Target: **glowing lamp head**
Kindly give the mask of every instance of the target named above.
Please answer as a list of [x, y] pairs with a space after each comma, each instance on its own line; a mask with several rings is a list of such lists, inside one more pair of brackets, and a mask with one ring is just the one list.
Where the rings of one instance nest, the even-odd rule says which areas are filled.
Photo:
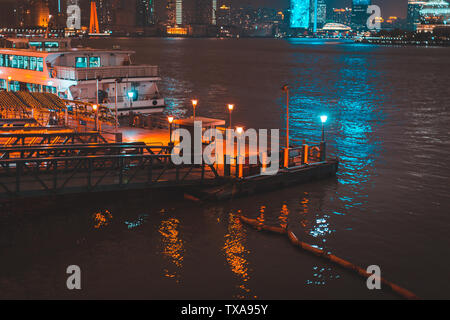
[[11, 81], [12, 79], [12, 77], [10, 76], [8, 76], [8, 81]]
[[244, 130], [243, 127], [238, 127], [237, 126], [236, 131], [239, 135], [243, 133]]
[[174, 119], [174, 117], [172, 116], [170, 116], [168, 117], [168, 121], [171, 125], [173, 123]]
[[329, 118], [325, 115], [324, 115], [320, 117], [322, 123], [326, 123], [328, 119]]
[[198, 103], [198, 100], [193, 100], [191, 101], [194, 108], [195, 107], [196, 107]]
[[228, 104], [228, 107], [229, 111], [233, 111], [234, 107], [234, 105], [232, 104]]
[[131, 99], [135, 98], [134, 97], [134, 92], [133, 91], [129, 91], [128, 93], [128, 97]]
[[94, 111], [97, 111], [98, 109], [98, 105], [94, 104], [92, 107]]

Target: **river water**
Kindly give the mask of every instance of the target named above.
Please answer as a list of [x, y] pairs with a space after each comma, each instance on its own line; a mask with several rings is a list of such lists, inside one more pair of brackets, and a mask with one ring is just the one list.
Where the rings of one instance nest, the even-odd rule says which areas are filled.
[[[221, 203], [196, 203], [184, 200], [182, 196], [144, 192], [66, 197], [62, 199], [49, 199], [2, 207], [0, 243], [0, 298], [125, 298], [176, 299], [303, 299], [326, 298], [374, 299], [397, 298], [386, 290], [368, 291], [364, 279], [294, 248], [286, 238], [258, 232], [241, 225], [236, 218], [236, 212], [274, 224], [287, 223], [305, 242], [322, 247], [339, 256], [361, 266], [378, 265], [384, 277], [412, 291], [422, 298], [450, 298], [450, 197], [449, 86], [450, 48], [383, 47], [331, 41], [311, 40], [242, 39], [238, 40], [194, 39], [115, 39], [88, 41], [90, 47], [105, 48], [116, 44], [137, 51], [133, 62], [160, 65], [162, 79], [160, 89], [167, 99], [167, 113], [179, 116], [190, 114], [190, 99], [196, 96], [200, 101], [196, 114], [221, 118], [227, 118], [226, 104], [236, 104], [232, 120], [249, 128], [284, 128], [286, 108], [280, 87], [287, 82], [291, 89], [291, 134], [294, 139], [319, 140], [321, 133], [319, 115], [328, 114], [326, 132], [331, 154], [342, 160], [337, 178]], [[66, 268], [74, 263], [82, 269], [82, 291], [70, 293], [66, 288]]]

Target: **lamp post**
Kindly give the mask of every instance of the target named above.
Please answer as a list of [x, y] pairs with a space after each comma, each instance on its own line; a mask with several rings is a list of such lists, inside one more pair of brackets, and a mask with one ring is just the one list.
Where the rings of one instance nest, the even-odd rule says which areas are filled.
[[99, 130], [98, 121], [98, 105], [96, 104], [95, 103], [92, 107], [95, 113], [95, 124], [94, 131], [98, 131]]
[[237, 127], [236, 129], [236, 133], [240, 136], [238, 137], [237, 154], [237, 158], [236, 165], [237, 171], [236, 169], [236, 174], [238, 178], [242, 178], [243, 176], [243, 169], [241, 161], [240, 163], [241, 156], [240, 152], [241, 144], [241, 136], [244, 130], [242, 127]]
[[320, 117], [322, 124], [322, 142], [325, 142], [325, 123], [327, 122], [328, 118], [326, 115], [324, 115]]
[[134, 92], [133, 91], [129, 91], [127, 94], [129, 98], [130, 107], [129, 116], [129, 121], [132, 126], [134, 126], [134, 119], [133, 108], [132, 110], [133, 103], [132, 101], [134, 96]]
[[322, 140], [320, 144], [320, 161], [326, 161], [326, 151], [325, 132], [325, 123], [327, 122], [328, 118], [326, 115], [322, 115], [320, 118], [322, 123]]
[[11, 90], [10, 86], [11, 84], [10, 83], [12, 79], [12, 77], [10, 76], [8, 76], [7, 91], [10, 92]]
[[173, 143], [172, 138], [172, 126], [174, 119], [173, 115], [168, 117], [169, 127], [169, 131], [170, 135], [169, 146], [172, 146]]
[[234, 109], [234, 105], [232, 104], [228, 104], [229, 116], [229, 127], [231, 130], [232, 126], [232, 112]]
[[288, 168], [289, 166], [289, 150], [290, 146], [289, 127], [289, 87], [288, 85], [284, 85], [282, 88], [282, 91], [286, 93], [286, 103], [287, 107], [286, 110], [287, 114], [286, 119], [286, 147], [284, 157], [284, 167]]
[[196, 108], [198, 104], [198, 100], [194, 99], [195, 100], [191, 100], [193, 108], [193, 118], [195, 122], [196, 112]]

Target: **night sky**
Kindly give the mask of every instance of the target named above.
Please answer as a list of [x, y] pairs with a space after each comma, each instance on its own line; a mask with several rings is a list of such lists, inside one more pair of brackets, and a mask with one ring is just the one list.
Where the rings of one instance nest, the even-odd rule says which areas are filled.
[[[407, 0], [372, 0], [373, 4], [376, 4], [380, 6], [382, 11], [382, 16], [386, 17], [391, 15], [395, 15], [401, 17], [406, 17]], [[286, 8], [289, 6], [289, 0], [231, 0], [237, 4], [244, 5], [248, 4], [249, 5], [261, 7]], [[351, 0], [327, 0], [328, 4], [333, 7], [340, 7], [351, 6]], [[0, 3], [11, 2], [16, 0], [0, 0]]]

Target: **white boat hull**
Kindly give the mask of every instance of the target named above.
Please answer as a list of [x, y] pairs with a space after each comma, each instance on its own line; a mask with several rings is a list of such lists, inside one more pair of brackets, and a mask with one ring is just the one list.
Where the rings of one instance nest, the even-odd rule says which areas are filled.
[[[117, 110], [119, 116], [127, 115], [131, 112], [139, 114], [144, 114], [159, 113], [164, 111], [165, 105], [165, 101], [163, 97], [158, 99], [142, 100], [137, 101], [133, 101], [132, 105], [128, 102], [117, 103]], [[108, 107], [114, 114], [116, 107], [116, 103], [108, 103], [103, 105]]]

